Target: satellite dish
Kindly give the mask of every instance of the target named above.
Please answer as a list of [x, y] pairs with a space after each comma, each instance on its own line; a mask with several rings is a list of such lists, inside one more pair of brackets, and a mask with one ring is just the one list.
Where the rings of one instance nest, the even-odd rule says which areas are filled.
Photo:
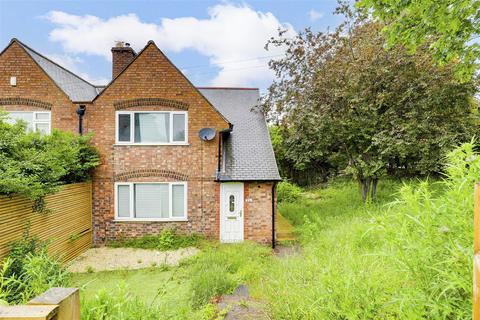
[[216, 134], [216, 132], [214, 128], [204, 128], [199, 131], [199, 137], [204, 141], [209, 141], [214, 139]]

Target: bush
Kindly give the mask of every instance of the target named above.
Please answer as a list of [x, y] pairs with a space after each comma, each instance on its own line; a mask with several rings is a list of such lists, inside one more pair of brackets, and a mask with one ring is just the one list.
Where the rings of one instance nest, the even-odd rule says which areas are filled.
[[66, 285], [68, 281], [68, 273], [58, 260], [48, 256], [46, 244], [35, 238], [30, 238], [27, 232], [23, 238], [13, 244], [9, 255], [2, 263], [0, 271], [0, 299], [12, 304], [25, 303], [35, 296], [40, 294], [52, 287]]
[[42, 198], [46, 195], [57, 191], [58, 186], [62, 184], [81, 182], [89, 179], [91, 170], [100, 163], [97, 151], [89, 143], [92, 135], [79, 136], [72, 133], [54, 130], [51, 135], [42, 135], [37, 132], [26, 132], [24, 123], [18, 122], [14, 125], [9, 124], [4, 121], [6, 116], [0, 113], [0, 194], [7, 195], [19, 194], [36, 201], [38, 211], [42, 211], [43, 207]]
[[282, 202], [287, 202], [289, 203], [297, 201], [301, 196], [302, 190], [301, 188], [297, 186], [286, 181], [281, 181], [277, 186], [277, 200], [279, 203]]
[[158, 235], [147, 235], [136, 238], [130, 239], [124, 239], [107, 243], [107, 246], [116, 247], [129, 247], [147, 249], [154, 249], [162, 251], [171, 250], [175, 250], [181, 248], [189, 247], [193, 246], [197, 246], [201, 238], [198, 234], [185, 235], [181, 235], [177, 233], [174, 229], [166, 229], [161, 231]]
[[7, 270], [6, 269], [5, 277], [18, 276], [22, 274], [25, 268], [24, 267], [25, 257], [38, 254], [42, 250], [46, 247], [46, 243], [39, 240], [38, 238], [29, 236], [29, 227], [27, 227], [22, 238], [18, 240], [13, 242], [10, 246], [9, 258], [11, 259], [11, 264]]

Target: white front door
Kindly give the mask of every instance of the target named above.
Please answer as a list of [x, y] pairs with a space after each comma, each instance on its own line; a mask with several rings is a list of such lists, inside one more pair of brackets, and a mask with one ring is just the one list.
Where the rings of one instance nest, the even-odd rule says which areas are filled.
[[244, 217], [243, 213], [244, 195], [243, 191], [244, 187], [244, 183], [222, 183], [220, 190], [220, 241], [226, 243], [239, 242], [244, 240]]

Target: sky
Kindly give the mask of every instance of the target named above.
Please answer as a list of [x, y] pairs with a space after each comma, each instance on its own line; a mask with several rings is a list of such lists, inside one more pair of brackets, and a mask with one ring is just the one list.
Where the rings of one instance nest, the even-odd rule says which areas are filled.
[[264, 91], [275, 77], [268, 67], [268, 60], [282, 57], [283, 49], [265, 50], [265, 44], [270, 37], [278, 35], [278, 28], [286, 29], [288, 37], [293, 37], [307, 26], [316, 31], [324, 31], [339, 24], [342, 18], [333, 14], [337, 0], [298, 1], [288, 0], [229, 1], [145, 0], [85, 0], [79, 1], [65, 0], [61, 1], [39, 0], [0, 0], [0, 48], [6, 47], [12, 38], [16, 38], [56, 62], [94, 84], [107, 84], [111, 78], [111, 47], [118, 41], [128, 42], [138, 52], [147, 44], [148, 40], [154, 40], [157, 45], [196, 86], [257, 87]]

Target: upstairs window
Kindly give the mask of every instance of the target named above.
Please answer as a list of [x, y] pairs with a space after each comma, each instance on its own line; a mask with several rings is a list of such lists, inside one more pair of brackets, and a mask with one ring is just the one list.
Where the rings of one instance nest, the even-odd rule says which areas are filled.
[[8, 116], [7, 122], [13, 124], [18, 121], [24, 121], [27, 125], [27, 130], [40, 132], [42, 134], [50, 134], [51, 130], [51, 112], [32, 112], [14, 111], [10, 111]]
[[121, 144], [187, 144], [187, 112], [182, 112], [178, 111], [172, 112], [157, 111], [139, 112], [123, 112], [117, 112], [116, 127], [116, 143]]

